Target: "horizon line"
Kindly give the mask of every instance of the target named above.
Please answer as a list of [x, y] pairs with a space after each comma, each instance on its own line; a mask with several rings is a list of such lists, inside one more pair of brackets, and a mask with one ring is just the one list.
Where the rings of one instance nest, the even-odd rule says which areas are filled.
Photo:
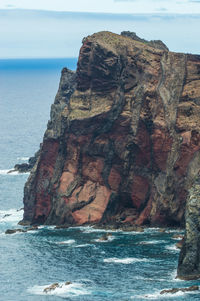
[[65, 11], [57, 10], [39, 9], [19, 8], [0, 8], [0, 11], [9, 11], [7, 12], [14, 11], [19, 11], [38, 12], [64, 14], [78, 14], [89, 15], [87, 14], [94, 15], [103, 15], [122, 16], [136, 16], [134, 15], [147, 16], [151, 15], [158, 16], [169, 16], [167, 15], [176, 16], [198, 16], [200, 15], [200, 11], [199, 13], [195, 13], [175, 12], [163, 11], [151, 12], [147, 13], [149, 12], [141, 13], [143, 12], [127, 13], [121, 13], [115, 12], [117, 13], [107, 12], [93, 12], [73, 11]]

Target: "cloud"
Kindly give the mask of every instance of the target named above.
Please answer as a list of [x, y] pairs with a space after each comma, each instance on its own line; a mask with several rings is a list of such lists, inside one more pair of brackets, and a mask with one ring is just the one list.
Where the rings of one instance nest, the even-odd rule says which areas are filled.
[[80, 49], [82, 39], [86, 36], [98, 31], [106, 30], [118, 33], [125, 30], [136, 32], [139, 36], [148, 40], [160, 39], [173, 51], [181, 52], [200, 53], [200, 40], [196, 38], [199, 34], [200, 22], [200, 14], [194, 15], [158, 14], [117, 14], [61, 12], [40, 11], [8, 9], [6, 10], [0, 10], [0, 40], [1, 58], [20, 58], [43, 57], [47, 58], [54, 57], [77, 57]]

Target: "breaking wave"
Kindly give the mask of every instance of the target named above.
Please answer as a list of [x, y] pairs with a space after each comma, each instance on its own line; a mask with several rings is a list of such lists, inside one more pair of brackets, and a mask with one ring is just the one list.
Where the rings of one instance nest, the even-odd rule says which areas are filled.
[[87, 288], [86, 288], [84, 284], [80, 283], [73, 283], [66, 285], [64, 284], [66, 283], [59, 283], [59, 287], [56, 288], [52, 290], [45, 292], [45, 288], [49, 287], [51, 284], [43, 286], [33, 286], [32, 288], [28, 288], [28, 292], [37, 295], [58, 295], [62, 297], [67, 298], [79, 296], [84, 295], [90, 295], [91, 293], [91, 291]]
[[147, 262], [150, 261], [145, 258], [141, 259], [137, 258], [125, 258], [121, 259], [117, 258], [113, 257], [115, 258], [107, 258], [103, 260], [106, 263], [114, 263], [129, 264], [137, 262]]

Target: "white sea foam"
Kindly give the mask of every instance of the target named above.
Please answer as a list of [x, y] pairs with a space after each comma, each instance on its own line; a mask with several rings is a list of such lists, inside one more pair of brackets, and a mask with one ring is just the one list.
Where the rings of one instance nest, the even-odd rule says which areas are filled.
[[104, 262], [107, 263], [114, 263], [129, 264], [137, 262], [147, 262], [150, 261], [145, 258], [139, 259], [141, 258], [125, 258], [119, 259], [121, 258], [117, 258], [113, 257], [115, 258], [108, 258], [104, 259]]
[[75, 243], [75, 240], [74, 239], [70, 239], [65, 241], [56, 242], [56, 244], [63, 245], [70, 245]]
[[177, 276], [177, 269], [176, 269], [171, 273], [170, 277], [171, 281], [177, 281], [175, 282], [185, 281], [178, 278], [176, 278]]
[[29, 172], [21, 173], [17, 171], [16, 171], [13, 169], [2, 169], [4, 170], [0, 170], [0, 175], [6, 175], [13, 176], [20, 175], [29, 174]]
[[145, 244], [143, 245], [156, 244], [164, 243], [167, 241], [163, 240], [154, 240], [148, 241], [149, 240], [145, 241], [142, 241], [138, 243], [142, 245]]
[[86, 243], [87, 244], [82, 244], [74, 246], [77, 248], [90, 247], [96, 247], [94, 245]]
[[90, 295], [91, 293], [92, 292], [83, 285], [84, 284], [78, 283], [74, 283], [67, 285], [64, 284], [66, 283], [59, 283], [59, 287], [58, 287], [54, 290], [52, 290], [46, 293], [45, 291], [44, 293], [44, 289], [50, 286], [52, 284], [50, 284], [43, 286], [35, 286], [31, 288], [28, 288], [28, 292], [32, 294], [41, 295], [58, 295], [61, 297], [67, 298], [84, 295]]
[[143, 232], [141, 231], [142, 232], [138, 231], [122, 231], [123, 234], [130, 235], [135, 235], [133, 236], [137, 235], [141, 235], [145, 233], [143, 230]]
[[95, 232], [106, 233], [111, 233], [122, 232], [122, 230], [118, 229], [114, 230], [104, 229], [98, 229], [91, 226], [81, 226], [79, 227], [75, 227], [79, 229], [84, 233], [91, 233]]
[[180, 252], [180, 249], [175, 246], [177, 245], [169, 245], [171, 246], [166, 246], [165, 249], [173, 252]]
[[104, 240], [100, 238], [93, 240], [96, 242], [105, 243], [113, 241], [115, 238], [114, 236], [109, 236]]
[[157, 300], [165, 298], [172, 298], [180, 296], [182, 296], [186, 293], [182, 292], [178, 292], [174, 294], [170, 293], [162, 294], [161, 296], [160, 291], [158, 291], [152, 294], [147, 294], [149, 293], [142, 295], [137, 295], [131, 296], [131, 299], [137, 300], [146, 299], [152, 299]]
[[17, 171], [13, 171], [13, 169], [2, 169], [4, 170], [0, 170], [0, 175], [17, 175], [20, 173]]
[[182, 234], [184, 234], [184, 230], [176, 229], [169, 229], [168, 228], [167, 233], [169, 233]]
[[51, 226], [41, 225], [37, 227], [39, 228], [37, 229], [43, 229], [50, 230], [54, 230], [55, 228], [55, 226]]
[[18, 157], [17, 160], [26, 161], [30, 160], [29, 159], [29, 157]]
[[157, 232], [161, 229], [158, 227], [152, 227], [144, 229], [144, 232], [147, 233]]
[[0, 223], [6, 223], [8, 222], [15, 223], [19, 221], [23, 218], [23, 213], [24, 211], [22, 210], [10, 209], [8, 210], [0, 210]]

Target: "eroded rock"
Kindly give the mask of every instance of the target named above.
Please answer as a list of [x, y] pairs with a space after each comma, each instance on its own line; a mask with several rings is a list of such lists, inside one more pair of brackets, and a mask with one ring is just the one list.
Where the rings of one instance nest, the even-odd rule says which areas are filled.
[[81, 47], [76, 73], [63, 68], [59, 89], [51, 109], [51, 115], [37, 161], [25, 186], [24, 195], [24, 221], [33, 224], [70, 225], [119, 224], [171, 226], [183, 226], [186, 199], [188, 190], [200, 169], [200, 84], [200, 56], [170, 52], [165, 48], [160, 48], [140, 40], [107, 32], [100, 32], [85, 38]]
[[187, 288], [175, 288], [163, 290], [159, 293], [162, 294], [166, 294], [171, 293], [169, 294], [174, 294], [178, 292], [187, 292], [199, 290], [199, 287], [195, 285], [191, 286]]
[[59, 283], [55, 283], [51, 285], [50, 286], [45, 288], [43, 291], [43, 292], [47, 293], [52, 291], [59, 287], [60, 287]]
[[5, 232], [5, 234], [14, 234], [18, 232], [24, 232], [22, 233], [28, 232], [26, 230], [22, 229], [7, 229]]

